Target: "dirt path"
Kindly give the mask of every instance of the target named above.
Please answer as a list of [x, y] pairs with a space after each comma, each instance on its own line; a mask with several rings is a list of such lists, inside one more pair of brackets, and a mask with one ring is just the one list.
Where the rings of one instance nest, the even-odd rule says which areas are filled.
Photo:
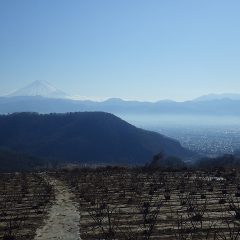
[[53, 204], [49, 210], [48, 216], [44, 224], [41, 228], [37, 229], [35, 240], [80, 240], [79, 227], [79, 223], [80, 217], [76, 203], [74, 203], [72, 199], [73, 195], [69, 190], [65, 184], [61, 181], [50, 178], [48, 178], [55, 190], [55, 200]]

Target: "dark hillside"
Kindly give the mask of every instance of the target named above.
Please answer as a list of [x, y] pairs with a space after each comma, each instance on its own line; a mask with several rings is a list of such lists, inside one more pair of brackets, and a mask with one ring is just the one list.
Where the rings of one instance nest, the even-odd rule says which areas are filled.
[[166, 155], [176, 156], [184, 158], [191, 157], [192, 153], [185, 149], [176, 141], [157, 133], [137, 128], [130, 124], [111, 114], [102, 112], [81, 112], [77, 113], [57, 114], [19, 113], [0, 116], [0, 147], [11, 149], [15, 151], [25, 152], [34, 156], [60, 160], [64, 162], [93, 163], [122, 164], [144, 164], [155, 154], [163, 150]]
[[42, 168], [49, 167], [49, 165], [47, 161], [45, 160], [30, 156], [29, 155], [11, 151], [7, 150], [0, 149], [0, 172], [6, 172], [25, 171], [30, 171], [30, 170]]

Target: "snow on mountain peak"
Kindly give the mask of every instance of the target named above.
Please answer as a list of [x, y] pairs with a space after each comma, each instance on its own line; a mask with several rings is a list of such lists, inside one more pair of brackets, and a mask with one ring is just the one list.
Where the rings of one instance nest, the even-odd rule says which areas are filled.
[[68, 94], [56, 88], [50, 84], [44, 81], [41, 81], [37, 80], [23, 88], [20, 89], [8, 95], [9, 97], [18, 96], [39, 96], [51, 98], [68, 98]]

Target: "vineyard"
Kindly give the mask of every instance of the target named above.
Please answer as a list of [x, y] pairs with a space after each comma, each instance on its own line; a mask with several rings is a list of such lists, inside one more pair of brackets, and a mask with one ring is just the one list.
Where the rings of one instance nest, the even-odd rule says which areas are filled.
[[234, 171], [221, 172], [217, 171], [213, 173], [191, 171], [187, 172], [162, 172], [158, 171], [152, 172], [145, 171], [138, 169], [105, 168], [96, 170], [86, 169], [55, 174], [55, 176], [66, 182], [75, 194], [76, 200], [79, 204], [79, 210], [81, 214], [80, 229], [82, 239], [182, 239], [240, 239], [240, 185], [238, 172]]
[[[80, 239], [79, 234], [83, 240], [110, 239], [136, 240], [141, 239], [174, 239], [178, 240], [191, 239], [230, 239], [235, 240], [240, 239], [240, 176], [237, 170], [207, 172], [197, 171], [174, 172], [152, 171], [142, 169], [114, 168], [109, 168], [64, 170], [46, 173], [22, 173], [0, 174], [0, 236], [2, 240], [49, 239]], [[60, 238], [53, 237], [54, 233], [59, 234]], [[59, 231], [66, 229], [66, 235]], [[41, 228], [48, 222], [49, 226]], [[38, 231], [39, 238], [35, 238]]]
[[50, 203], [54, 196], [51, 186], [44, 180], [41, 174], [19, 173], [15, 173], [13, 174], [0, 174], [0, 239], [7, 240], [21, 239], [22, 240], [33, 239], [35, 234], [36, 229], [40, 226], [45, 216]]

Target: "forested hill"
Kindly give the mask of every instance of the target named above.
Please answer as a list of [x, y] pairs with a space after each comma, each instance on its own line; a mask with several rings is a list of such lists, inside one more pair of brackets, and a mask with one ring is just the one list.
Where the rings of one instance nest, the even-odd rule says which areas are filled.
[[181, 146], [177, 141], [156, 133], [137, 128], [130, 124], [111, 114], [102, 112], [80, 112], [76, 113], [56, 114], [16, 113], [8, 115], [0, 115], [0, 148], [6, 148], [14, 151], [26, 153], [37, 157], [49, 159], [56, 159], [64, 162], [93, 163], [116, 164], [145, 164], [155, 154], [162, 151], [167, 155], [185, 158], [191, 157], [192, 153]]
[[50, 163], [45, 159], [41, 159], [17, 152], [11, 151], [4, 149], [0, 149], [0, 172], [6, 172], [25, 171], [30, 171], [34, 169], [54, 167], [55, 162]]

